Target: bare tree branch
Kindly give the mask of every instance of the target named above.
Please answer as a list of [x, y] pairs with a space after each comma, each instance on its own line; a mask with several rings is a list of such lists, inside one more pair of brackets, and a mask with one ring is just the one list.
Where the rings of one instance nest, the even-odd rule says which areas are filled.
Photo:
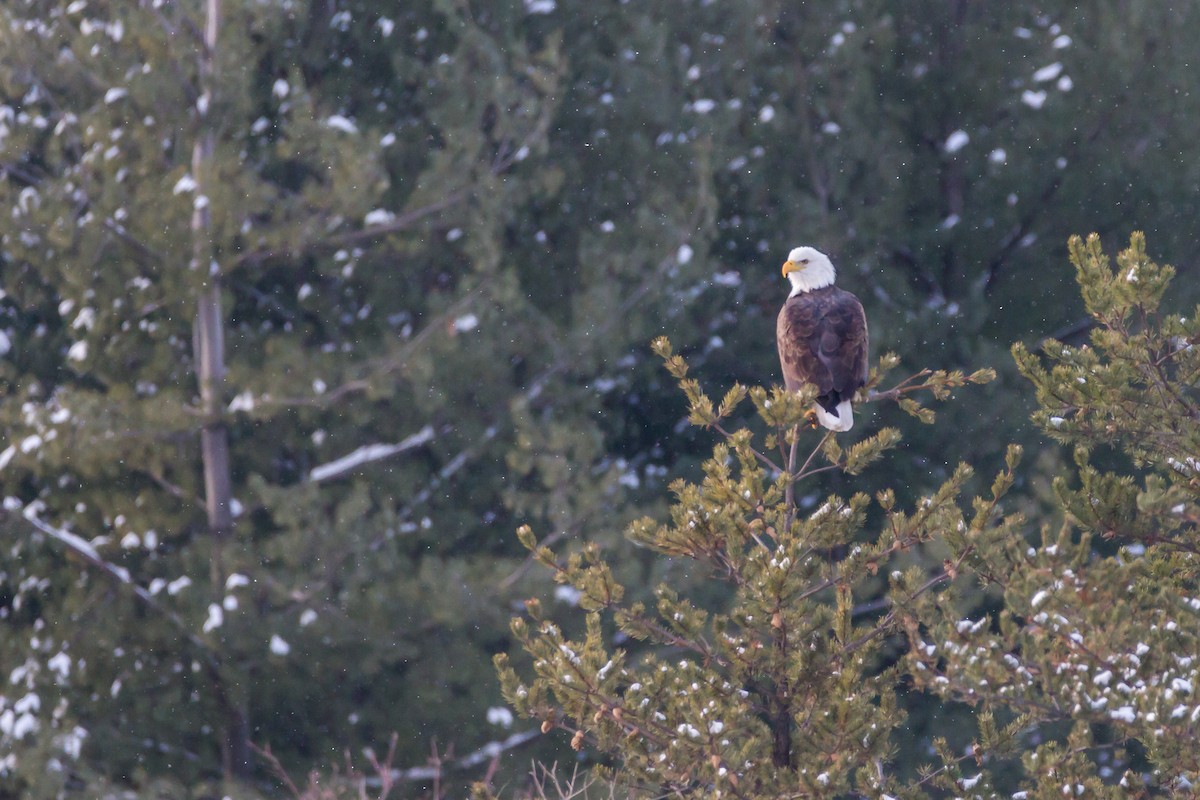
[[[447, 771], [464, 771], [484, 764], [507, 752], [520, 747], [538, 738], [541, 734], [540, 728], [532, 728], [511, 735], [502, 740], [490, 742], [478, 749], [458, 759], [448, 760], [441, 758], [436, 765], [409, 768], [393, 771], [390, 776], [397, 782], [429, 781], [439, 778]], [[375, 785], [378, 779], [368, 780], [368, 784]]]

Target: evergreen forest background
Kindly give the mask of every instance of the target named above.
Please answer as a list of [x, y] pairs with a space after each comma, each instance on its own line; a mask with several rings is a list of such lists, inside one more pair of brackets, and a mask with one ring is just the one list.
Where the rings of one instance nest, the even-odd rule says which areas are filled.
[[[1092, 325], [1066, 252], [1069, 235], [1094, 231], [1113, 253], [1143, 230], [1151, 256], [1177, 270], [1163, 307], [1186, 312], [1198, 301], [1200, 8], [1151, 2], [887, 2], [443, 0], [397, 4], [365, 0], [10, 0], [0, 14], [0, 796], [270, 797], [289, 794], [277, 773], [330, 775], [384, 756], [394, 732], [395, 797], [455, 792], [482, 777], [517, 792], [532, 761], [592, 762], [507, 709], [492, 656], [522, 657], [508, 623], [534, 597], [568, 630], [580, 628], [579, 591], [539, 569], [513, 532], [526, 523], [560, 552], [597, 545], [635, 596], [662, 582], [705, 595], [705, 575], [626, 538], [632, 520], [666, 514], [671, 480], [699, 478], [715, 434], [687, 423], [689, 407], [649, 343], [665, 334], [710, 391], [778, 382], [773, 319], [787, 292], [778, 264], [799, 243], [823, 249], [868, 311], [874, 356], [896, 354], [894, 374], [993, 368], [996, 380], [959, 389], [928, 426], [885, 404], [866, 405], [845, 444], [895, 426], [904, 441], [862, 474], [820, 473], [796, 491], [802, 515], [829, 495], [892, 490], [901, 505], [938, 490], [966, 460], [984, 477], [1003, 469], [1010, 442], [1026, 451], [1004, 503], [1025, 515], [1024, 536], [1061, 519], [1049, 483], [1072, 467], [1072, 454], [1029, 421], [1039, 403], [1009, 351], [1014, 343], [1084, 342]], [[897, 769], [914, 773], [938, 736], [973, 735], [969, 706], [913, 692]], [[743, 408], [729, 425], [755, 424]]]

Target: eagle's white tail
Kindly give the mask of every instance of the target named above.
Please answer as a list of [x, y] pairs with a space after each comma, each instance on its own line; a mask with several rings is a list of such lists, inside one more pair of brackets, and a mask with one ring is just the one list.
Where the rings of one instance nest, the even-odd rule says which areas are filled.
[[848, 400], [842, 400], [836, 408], [837, 415], [828, 413], [818, 404], [814, 404], [814, 408], [818, 421], [823, 427], [836, 432], [843, 432], [851, 430], [853, 423], [852, 403]]

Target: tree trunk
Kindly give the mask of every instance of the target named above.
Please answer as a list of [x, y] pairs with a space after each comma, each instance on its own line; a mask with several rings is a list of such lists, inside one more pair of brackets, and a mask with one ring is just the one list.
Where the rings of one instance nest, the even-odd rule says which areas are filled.
[[[773, 765], [782, 769], [790, 769], [792, 765], [792, 719], [790, 686], [786, 679], [774, 687], [769, 724], [773, 737], [772, 758]], [[788, 480], [785, 490], [785, 505], [786, 509], [784, 527], [781, 536], [787, 536], [795, 516], [794, 490], [796, 465], [800, 435], [799, 426], [794, 426], [791, 432], [793, 437], [787, 463]], [[781, 670], [786, 672], [787, 654], [787, 631], [781, 625], [776, 629], [774, 645], [780, 657]]]
[[[224, 591], [225, 571], [222, 554], [233, 525], [231, 474], [228, 435], [224, 421], [225, 369], [220, 274], [214, 257], [207, 192], [212, 183], [211, 168], [216, 138], [206, 117], [212, 98], [221, 6], [220, 0], [206, 0], [206, 13], [199, 67], [199, 112], [201, 123], [192, 156], [192, 173], [197, 186], [192, 222], [192, 259], [189, 268], [204, 274], [204, 282], [198, 298], [193, 347], [204, 424], [201, 433], [201, 451], [204, 476], [206, 514], [212, 544], [211, 577], [214, 595]], [[243, 703], [224, 679], [216, 674], [214, 693], [223, 712], [221, 741], [222, 765], [226, 779], [248, 776], [250, 770], [249, 725]]]
[[210, 532], [214, 539], [214, 557], [213, 580], [224, 581], [224, 570], [220, 562], [220, 550], [232, 528], [230, 462], [227, 431], [222, 416], [224, 400], [225, 367], [224, 362], [222, 314], [219, 279], [213, 274], [199, 296], [195, 324], [195, 357], [204, 423], [201, 433], [202, 456], [204, 468], [206, 511]]

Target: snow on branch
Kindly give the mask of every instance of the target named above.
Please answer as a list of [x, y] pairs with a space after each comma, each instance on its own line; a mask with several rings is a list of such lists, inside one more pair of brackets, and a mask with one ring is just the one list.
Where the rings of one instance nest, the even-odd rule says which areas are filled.
[[418, 432], [394, 444], [377, 444], [365, 445], [338, 459], [315, 467], [310, 472], [309, 479], [313, 482], [320, 482], [339, 477], [367, 463], [390, 457], [425, 444], [435, 437], [433, 426], [427, 425]]
[[55, 527], [41, 520], [37, 515], [40, 508], [38, 503], [27, 505], [22, 514], [35, 528], [64, 545], [70, 550], [83, 558], [86, 562], [123, 584], [127, 585], [144, 601], [153, 602], [153, 598], [147, 591], [132, 580], [127, 570], [104, 559], [90, 542], [67, 530]]
[[374, 775], [366, 774], [354, 766], [347, 750], [345, 772], [341, 774], [335, 771], [329, 780], [329, 785], [322, 785], [316, 772], [310, 773], [305, 792], [296, 784], [268, 745], [259, 746], [253, 743], [249, 746], [266, 761], [274, 773], [294, 797], [325, 797], [342, 796], [340, 788], [352, 787], [358, 790], [355, 796], [366, 798], [366, 787], [379, 791], [378, 798], [388, 797], [396, 784], [402, 782], [432, 781], [435, 798], [443, 796], [438, 785], [447, 772], [467, 770], [485, 764], [491, 765], [484, 781], [489, 783], [499, 757], [505, 753], [538, 738], [541, 734], [540, 727], [513, 734], [502, 740], [489, 742], [477, 750], [461, 758], [444, 757], [438, 753], [436, 743], [426, 766], [398, 769], [392, 766], [396, 752], [397, 734], [393, 732], [386, 756], [381, 759], [369, 748], [365, 752]]
[[220, 662], [208, 644], [193, 633], [191, 629], [178, 614], [159, 603], [152, 593], [134, 581], [127, 570], [104, 559], [92, 544], [76, 534], [45, 522], [37, 515], [44, 506], [38, 501], [27, 505], [21, 515], [35, 528], [61, 544], [80, 557], [89, 565], [131, 590], [142, 603], [168, 620], [201, 655], [212, 673], [216, 675]]
[[517, 748], [541, 736], [541, 729], [536, 727], [515, 733], [502, 740], [489, 742], [480, 748], [458, 759], [443, 761], [427, 766], [397, 770], [393, 770], [390, 777], [394, 781], [426, 781], [441, 777], [449, 770], [465, 770], [482, 765], [497, 758], [507, 751]]

